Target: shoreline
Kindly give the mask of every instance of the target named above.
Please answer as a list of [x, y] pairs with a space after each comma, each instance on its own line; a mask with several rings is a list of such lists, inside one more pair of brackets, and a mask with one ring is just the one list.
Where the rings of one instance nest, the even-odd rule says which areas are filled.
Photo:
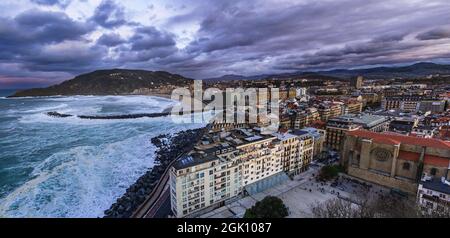
[[111, 204], [110, 208], [104, 211], [104, 218], [129, 218], [145, 201], [157, 184], [164, 172], [175, 158], [187, 153], [192, 150], [195, 144], [193, 141], [199, 141], [203, 133], [203, 132], [206, 127], [192, 129], [183, 131], [173, 134], [162, 134], [149, 139], [157, 148], [155, 152], [155, 165], [146, 172], [131, 185], [127, 188], [125, 193], [117, 199], [115, 203]]
[[130, 93], [126, 94], [77, 94], [57, 95], [50, 95], [30, 96], [13, 96], [15, 95], [4, 96], [4, 98], [11, 99], [18, 99], [37, 98], [45, 98], [64, 97], [85, 96], [89, 97], [100, 96], [98, 97], [105, 96], [150, 96], [159, 97], [167, 99], [171, 99], [171, 94], [159, 94], [155, 93], [149, 94], [137, 94]]

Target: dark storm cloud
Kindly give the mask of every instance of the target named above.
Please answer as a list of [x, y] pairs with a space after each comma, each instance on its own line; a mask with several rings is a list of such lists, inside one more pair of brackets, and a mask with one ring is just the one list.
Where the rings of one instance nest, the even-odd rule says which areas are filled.
[[19, 58], [23, 55], [30, 54], [39, 49], [41, 45], [45, 44], [60, 43], [66, 40], [81, 40], [83, 36], [92, 31], [93, 27], [92, 25], [72, 20], [66, 14], [58, 12], [50, 12], [34, 9], [22, 13], [18, 15], [13, 19], [9, 18], [0, 18], [0, 60], [11, 60]]
[[147, 50], [152, 48], [163, 47], [174, 46], [175, 44], [174, 36], [168, 33], [160, 31], [153, 27], [139, 27], [129, 41], [132, 43], [132, 50], [136, 51], [143, 50]]
[[277, 62], [275, 67], [280, 70], [288, 70], [317, 69], [325, 69], [331, 67], [359, 66], [367, 64], [388, 63], [392, 63], [396, 56], [406, 51], [411, 51], [422, 47], [425, 45], [415, 42], [404, 42], [402, 35], [388, 35], [377, 37], [369, 41], [346, 44], [346, 46], [323, 50], [320, 50], [314, 53], [309, 53], [297, 55], [281, 59]]
[[61, 7], [64, 8], [68, 6], [71, 2], [71, 0], [32, 0], [30, 1], [39, 5], [52, 6], [56, 5]]
[[106, 28], [114, 28], [120, 26], [125, 25], [127, 22], [125, 18], [125, 11], [124, 7], [116, 3], [115, 1], [111, 0], [103, 0], [100, 4], [95, 10], [92, 20], [96, 22], [99, 25]]
[[[278, 45], [280, 42], [281, 47], [286, 48], [287, 43], [298, 41], [295, 45], [304, 44], [315, 41], [332, 42], [336, 40], [333, 33], [337, 30], [336, 26], [343, 20], [336, 17], [336, 14], [342, 11], [349, 11], [348, 7], [344, 4], [333, 2], [319, 3], [313, 3], [306, 5], [296, 5], [291, 7], [281, 8], [273, 7], [275, 8], [260, 7], [251, 3], [246, 3], [242, 2], [237, 5], [226, 3], [217, 6], [208, 12], [208, 15], [202, 20], [199, 34], [199, 38], [190, 45], [190, 49], [196, 51], [209, 52], [217, 50], [227, 50], [232, 48], [266, 43], [272, 45]], [[323, 24], [332, 20], [336, 25]], [[345, 36], [346, 32], [342, 30], [341, 37]], [[353, 21], [349, 15], [348, 22]], [[369, 1], [364, 2], [370, 5]], [[354, 27], [359, 28], [356, 24]]]
[[[429, 4], [388, 1], [360, 0], [347, 1], [311, 1], [306, 4], [301, 3], [285, 7], [277, 5], [259, 5], [255, 2], [228, 2], [208, 7], [208, 14], [201, 19], [197, 37], [187, 48], [190, 53], [201, 54], [203, 59], [208, 60], [213, 58], [224, 63], [213, 70], [217, 72], [225, 72], [230, 69], [238, 73], [258, 74], [259, 68], [255, 66], [255, 72], [245, 66], [251, 61], [256, 65], [261, 65], [264, 70], [276, 72], [292, 70], [315, 68], [332, 68], [337, 66], [351, 67], [365, 63], [374, 64], [395, 61], [401, 53], [409, 52], [413, 57], [402, 61], [414, 61], [415, 51], [423, 50], [430, 45], [426, 43], [416, 42], [410, 39], [419, 30], [435, 25], [444, 25], [449, 24], [450, 20], [448, 13], [450, 9], [450, 4], [443, 1], [433, 1]], [[174, 17], [178, 19], [200, 18], [194, 12]], [[243, 61], [239, 71], [239, 61]], [[214, 54], [217, 50], [221, 54]]]
[[154, 59], [159, 59], [164, 58], [177, 53], [180, 50], [176, 47], [176, 43], [174, 39], [174, 35], [157, 29], [151, 26], [140, 26], [135, 29], [134, 33], [128, 40], [125, 44], [118, 48], [119, 56], [118, 62], [124, 63], [129, 62], [143, 62], [148, 63], [147, 61]]
[[[280, 73], [293, 71], [352, 67], [439, 59], [443, 62], [449, 62], [450, 26], [450, 3], [446, 0], [409, 1], [405, 0], [396, 0], [286, 1], [238, 1], [234, 0], [218, 1], [177, 0], [161, 4], [155, 3], [143, 8], [141, 12], [118, 1], [103, 0], [83, 22], [72, 19], [64, 13], [43, 11], [35, 9], [0, 19], [0, 64], [13, 63], [20, 66], [8, 71], [0, 66], [0, 75], [14, 76], [14, 71], [19, 78], [19, 71], [31, 74], [35, 72], [72, 74], [100, 68], [117, 67], [139, 68], [151, 70], [165, 70], [195, 78], [215, 77], [224, 74], [253, 74]], [[62, 1], [31, 0], [49, 6], [61, 6]], [[150, 19], [149, 15], [156, 16], [147, 22], [132, 22], [138, 19]], [[135, 18], [138, 14], [150, 14]], [[157, 10], [165, 9], [161, 15]], [[167, 3], [172, 6], [164, 8]]]
[[25, 40], [28, 42], [50, 43], [57, 43], [66, 40], [71, 40], [80, 39], [80, 37], [94, 30], [93, 25], [81, 22], [77, 22], [68, 17], [65, 13], [57, 12], [52, 12], [42, 11], [34, 9], [22, 13], [15, 17], [13, 24], [18, 35], [16, 36], [25, 36]]
[[114, 47], [118, 45], [122, 44], [126, 42], [126, 40], [122, 38], [119, 34], [112, 33], [110, 34], [104, 34], [97, 40], [97, 44], [112, 47]]
[[101, 47], [96, 46], [90, 47], [86, 47], [76, 42], [68, 42], [67, 46], [63, 47], [63, 51], [58, 47], [54, 48], [50, 47], [41, 49], [33, 54], [23, 56], [22, 59], [27, 69], [46, 72], [56, 71], [65, 72], [72, 72], [76, 73], [83, 72], [89, 69], [102, 66], [102, 59], [105, 55], [105, 50]]
[[[95, 66], [104, 54], [99, 47], [89, 47], [85, 46], [87, 41], [84, 36], [92, 32], [96, 27], [90, 23], [79, 22], [72, 19], [64, 13], [60, 12], [44, 11], [35, 9], [20, 13], [15, 18], [4, 18], [0, 19], [0, 63], [15, 64], [19, 64], [20, 66], [15, 74], [8, 72], [8, 76], [13, 76], [21, 75], [21, 72], [28, 72], [30, 77], [37, 74], [35, 72], [70, 72], [74, 73], [82, 72], [85, 68]], [[4, 74], [4, 68], [0, 68], [0, 75]]]
[[437, 28], [417, 35], [417, 39], [422, 40], [435, 40], [439, 39], [450, 38], [450, 28]]

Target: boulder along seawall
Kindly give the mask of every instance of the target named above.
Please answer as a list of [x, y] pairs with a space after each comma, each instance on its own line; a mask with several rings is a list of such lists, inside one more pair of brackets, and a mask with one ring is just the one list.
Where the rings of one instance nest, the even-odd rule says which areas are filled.
[[181, 155], [187, 153], [192, 150], [197, 141], [199, 141], [205, 132], [207, 127], [191, 130], [182, 131], [173, 135], [167, 134], [162, 134], [151, 139], [151, 141], [157, 148], [155, 162], [155, 166], [149, 170], [127, 189], [124, 195], [117, 200], [109, 209], [105, 211], [105, 218], [129, 218], [133, 213], [146, 199], [158, 182], [164, 172], [170, 163]]

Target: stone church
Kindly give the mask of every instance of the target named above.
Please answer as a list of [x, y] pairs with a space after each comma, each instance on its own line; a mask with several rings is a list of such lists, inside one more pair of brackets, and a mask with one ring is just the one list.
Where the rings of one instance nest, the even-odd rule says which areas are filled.
[[416, 194], [419, 181], [424, 176], [431, 176], [437, 179], [444, 177], [448, 180], [450, 179], [449, 171], [450, 163], [450, 142], [431, 138], [421, 138], [397, 134], [389, 132], [380, 133], [363, 130], [357, 130], [348, 132], [342, 147], [341, 164], [346, 168], [349, 175], [371, 182], [375, 183], [412, 194]]

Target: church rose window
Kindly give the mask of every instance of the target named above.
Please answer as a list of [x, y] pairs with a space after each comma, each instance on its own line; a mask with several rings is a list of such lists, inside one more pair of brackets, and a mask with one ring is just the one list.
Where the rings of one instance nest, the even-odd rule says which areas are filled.
[[375, 158], [377, 160], [382, 162], [386, 161], [392, 157], [392, 153], [389, 150], [381, 148], [374, 148], [371, 153]]

